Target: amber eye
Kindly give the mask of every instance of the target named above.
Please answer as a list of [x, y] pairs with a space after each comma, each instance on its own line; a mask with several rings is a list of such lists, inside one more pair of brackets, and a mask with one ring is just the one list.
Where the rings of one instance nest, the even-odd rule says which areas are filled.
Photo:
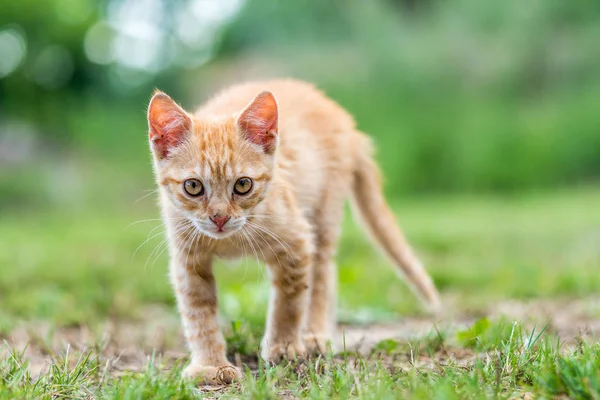
[[189, 179], [184, 182], [184, 190], [191, 196], [199, 196], [203, 194], [204, 192], [204, 188], [202, 184], [199, 180], [195, 179]]
[[252, 181], [250, 178], [244, 177], [237, 180], [234, 186], [234, 192], [239, 195], [244, 195], [249, 193], [252, 188]]

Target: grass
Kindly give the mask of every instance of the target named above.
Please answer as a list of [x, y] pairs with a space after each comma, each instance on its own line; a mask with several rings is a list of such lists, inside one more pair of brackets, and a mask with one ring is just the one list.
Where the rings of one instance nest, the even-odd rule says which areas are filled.
[[[101, 190], [111, 167], [106, 167], [96, 174], [89, 170], [77, 193], [63, 203], [58, 200], [26, 210], [14, 207], [0, 217], [0, 339], [7, 339], [0, 353], [0, 398], [190, 398], [218, 396], [225, 398], [278, 398], [284, 396], [319, 398], [509, 398], [546, 397], [597, 398], [600, 394], [600, 346], [589, 338], [559, 338], [555, 330], [535, 328], [527, 321], [482, 318], [467, 328], [441, 326], [427, 334], [414, 334], [409, 341], [384, 340], [373, 346], [372, 354], [356, 354], [349, 350], [300, 365], [267, 367], [256, 360], [256, 351], [263, 328], [268, 286], [263, 267], [249, 261], [217, 265], [220, 302], [230, 350], [251, 367], [243, 383], [209, 392], [200, 391], [179, 380], [179, 371], [186, 361], [172, 295], [166, 276], [167, 255], [163, 251], [160, 223], [152, 195], [136, 202], [151, 185], [148, 178], [134, 181], [140, 175], [120, 171], [121, 178], [111, 186], [122, 190], [111, 193]], [[472, 316], [485, 315], [492, 304], [505, 300], [586, 298], [597, 293], [600, 230], [600, 190], [588, 187], [549, 193], [534, 193], [510, 197], [462, 196], [405, 199], [393, 203], [406, 234], [424, 259], [452, 314]], [[404, 318], [422, 318], [421, 308], [384, 258], [374, 250], [357, 225], [347, 217], [338, 259], [340, 280], [339, 319], [347, 323], [384, 323]], [[115, 324], [130, 337], [140, 330], [163, 332], [161, 342], [137, 346], [138, 358], [120, 370], [113, 368], [128, 348], [106, 337], [107, 324]], [[47, 361], [41, 377], [32, 377], [27, 367], [33, 356]], [[78, 343], [68, 335], [73, 331], [90, 331], [84, 343]], [[25, 350], [19, 331], [36, 338]]]
[[218, 395], [224, 398], [279, 398], [283, 396], [318, 398], [341, 398], [356, 397], [368, 399], [399, 398], [528, 398], [565, 396], [569, 398], [596, 398], [600, 393], [600, 345], [581, 341], [573, 348], [565, 348], [558, 339], [539, 331], [527, 331], [519, 324], [500, 321], [489, 326], [467, 346], [474, 350], [461, 360], [455, 357], [464, 349], [457, 340], [444, 339], [424, 354], [418, 354], [419, 344], [414, 343], [408, 353], [404, 347], [382, 351], [377, 349], [368, 357], [345, 354], [320, 358], [307, 363], [272, 367], [260, 364], [256, 372], [247, 371], [245, 379], [240, 383], [205, 393], [178, 379], [179, 366], [165, 371], [159, 359], [153, 356], [141, 372], [127, 373], [117, 379], [107, 377], [102, 371], [100, 361], [102, 355], [89, 351], [72, 360], [69, 354], [54, 363], [48, 372], [33, 381], [26, 368], [27, 362], [20, 353], [13, 352], [0, 362], [0, 398], [81, 398], [88, 397], [130, 399], [153, 398], [193, 398]]

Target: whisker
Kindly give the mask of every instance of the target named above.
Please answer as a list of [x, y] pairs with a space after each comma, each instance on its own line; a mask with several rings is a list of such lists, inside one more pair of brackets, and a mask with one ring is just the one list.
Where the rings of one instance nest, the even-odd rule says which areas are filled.
[[[174, 233], [175, 235], [179, 236], [185, 232], [187, 230], [186, 238], [189, 237], [190, 233], [194, 231], [189, 229], [193, 226], [192, 225], [191, 222], [187, 221], [186, 222], [177, 228]], [[167, 242], [167, 243], [159, 254], [157, 254], [151, 266], [151, 271], [153, 271], [153, 268], [156, 262], [160, 257], [169, 247], [170, 242]]]
[[157, 228], [164, 227], [164, 224], [160, 224], [149, 232], [147, 237], [135, 250], [133, 254], [131, 259], [132, 261], [134, 260], [137, 253], [141, 248], [142, 247], [152, 239], [166, 232], [166, 230], [163, 230], [158, 233], [151, 236], [150, 236]]
[[156, 262], [169, 247], [169, 243], [167, 242], [166, 246], [164, 246], [163, 250], [156, 256], [151, 266], [151, 273], [153, 270], [154, 265]]
[[250, 214], [245, 217], [250, 218], [263, 218], [267, 219], [278, 220], [284, 222], [288, 222], [293, 220], [292, 218], [288, 218], [283, 216], [279, 216], [270, 214]]
[[256, 228], [249, 225], [248, 228], [251, 228], [263, 241], [269, 247], [276, 259], [280, 268], [282, 268], [282, 265], [280, 260], [277, 254], [274, 250], [272, 246], [270, 244], [264, 237], [260, 231]]
[[150, 259], [155, 253], [155, 252], [158, 253], [158, 252], [163, 245], [164, 244], [167, 242], [168, 238], [164, 238], [152, 251], [148, 256], [144, 265], [144, 271], [145, 273], [147, 269], [147, 265]]
[[288, 255], [289, 256], [293, 258], [295, 253], [294, 252], [288, 244], [281, 238], [276, 234], [268, 229], [256, 223], [250, 222], [250, 220], [247, 224], [261, 230], [263, 232], [269, 235], [270, 236], [282, 246]]
[[[245, 268], [244, 275], [242, 279], [243, 280], [246, 278], [248, 270], [248, 258], [245, 244], [241, 237], [239, 235], [235, 235], [235, 237], [239, 240], [240, 246], [242, 249], [242, 256], [245, 262]], [[240, 233], [242, 233], [243, 234], [244, 233], [240, 231]]]
[[161, 232], [150, 237], [155, 230], [161, 227], [165, 227], [165, 223], [162, 223], [151, 229], [147, 236], [146, 240], [136, 248], [132, 256], [132, 261], [135, 257], [135, 256], [141, 247], [145, 244], [150, 240], [168, 231], [165, 230], [161, 231]]
[[133, 202], [133, 204], [135, 204], [140, 201], [153, 194], [157, 192], [158, 192], [159, 189], [157, 188], [153, 190], [149, 190], [151, 191]]
[[[251, 236], [250, 232], [246, 230], [246, 226], [242, 227], [242, 231], [244, 231], [244, 234], [247, 239], [248, 243], [252, 249], [255, 255], [256, 260], [259, 260], [259, 258], [254, 246], [253, 242], [251, 240]], [[262, 275], [264, 278], [264, 270], [263, 272], [261, 268]]]
[[[266, 261], [266, 258], [263, 253], [261, 247], [253, 236], [252, 232], [248, 231], [248, 235], [249, 239], [253, 242], [261, 253], [263, 257], [263, 260]], [[257, 261], [261, 261], [261, 259], [260, 259], [257, 254]]]
[[[252, 236], [252, 238], [256, 244], [261, 253], [263, 258], [262, 261], [266, 263], [267, 261], [267, 259], [262, 249], [262, 246], [260, 246], [257, 240], [257, 239]], [[251, 228], [251, 226], [248, 227]]]
[[156, 221], [160, 221], [175, 220], [188, 219], [185, 217], [166, 217], [162, 218], [159, 218], [147, 219], [136, 221], [132, 223], [131, 223], [124, 228], [124, 230], [126, 230], [132, 226], [141, 223]]
[[248, 232], [246, 231], [246, 227], [242, 227], [242, 231], [246, 240], [254, 254], [256, 259], [258, 260], [258, 255], [251, 241], [250, 241]]
[[[168, 248], [168, 237], [165, 237], [152, 251], [148, 256], [144, 265], [144, 271], [146, 271], [148, 262], [153, 255], [154, 254], [159, 254], [158, 253], [163, 245], [166, 243]], [[174, 233], [175, 235], [179, 235], [180, 234], [186, 229], [189, 227], [184, 224], [176, 229]], [[164, 248], [161, 253], [164, 252]], [[154, 263], [156, 260], [156, 258], [155, 259]], [[157, 257], [158, 259], [159, 255]]]

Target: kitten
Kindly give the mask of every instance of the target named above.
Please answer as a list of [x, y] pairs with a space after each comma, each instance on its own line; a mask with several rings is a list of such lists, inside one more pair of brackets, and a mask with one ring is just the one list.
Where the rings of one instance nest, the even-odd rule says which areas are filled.
[[148, 109], [149, 138], [154, 160], [154, 168], [170, 245], [170, 277], [175, 290], [185, 335], [191, 352], [191, 361], [183, 376], [205, 384], [230, 382], [241, 374], [226, 358], [225, 341], [219, 329], [216, 286], [212, 270], [213, 258], [233, 258], [252, 254], [268, 266], [272, 283], [266, 330], [261, 347], [261, 356], [269, 363], [324, 352], [335, 330], [336, 276], [335, 256], [345, 200], [350, 197], [372, 236], [404, 273], [419, 295], [434, 309], [439, 305], [438, 294], [431, 280], [403, 237], [382, 194], [378, 168], [372, 158], [372, 147], [369, 138], [357, 131], [352, 116], [309, 84], [290, 79], [233, 86], [209, 101], [193, 114], [187, 113], [163, 92], [155, 92]]

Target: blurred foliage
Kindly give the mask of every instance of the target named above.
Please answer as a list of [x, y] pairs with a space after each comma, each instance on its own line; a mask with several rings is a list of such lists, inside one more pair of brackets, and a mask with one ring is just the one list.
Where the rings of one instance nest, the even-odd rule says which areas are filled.
[[[0, 5], [0, 49], [3, 33], [22, 38], [27, 49], [17, 68], [0, 79], [0, 164], [5, 171], [45, 161], [51, 169], [66, 154], [81, 154], [120, 165], [140, 165], [139, 174], [148, 174], [144, 110], [153, 87], [161, 87], [190, 109], [222, 87], [242, 80], [284, 76], [292, 76], [314, 82], [355, 115], [360, 129], [375, 137], [391, 195], [409, 191], [429, 192], [530, 189], [597, 180], [600, 176], [600, 34], [600, 2], [592, 0], [549, 0], [485, 2], [474, 0], [412, 0], [275, 2], [267, 0], [232, 1], [186, 0], [171, 2], [164, 0], [1, 0]], [[3, 175], [2, 194], [20, 195], [11, 178]], [[12, 149], [21, 147], [22, 136], [34, 143], [20, 159]]]

